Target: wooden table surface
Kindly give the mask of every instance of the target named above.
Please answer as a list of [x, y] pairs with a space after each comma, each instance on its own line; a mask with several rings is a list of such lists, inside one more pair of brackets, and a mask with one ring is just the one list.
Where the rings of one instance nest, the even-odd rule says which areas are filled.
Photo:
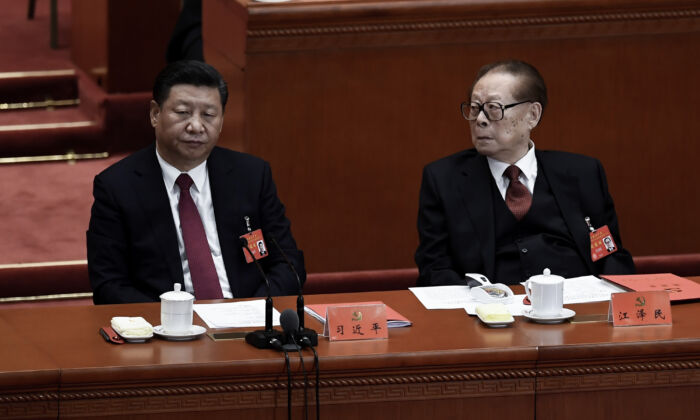
[[[321, 404], [323, 418], [421, 418], [430, 417], [470, 418], [478, 413], [516, 418], [609, 418], [620, 418], [645, 413], [663, 413], [666, 418], [682, 418], [700, 397], [700, 307], [699, 303], [674, 304], [672, 326], [614, 327], [606, 322], [577, 322], [587, 316], [607, 314], [607, 302], [566, 306], [578, 312], [573, 321], [555, 325], [536, 324], [518, 316], [512, 328], [490, 329], [462, 310], [426, 310], [409, 290], [400, 291], [306, 296], [306, 303], [320, 303], [381, 300], [413, 321], [412, 327], [391, 329], [387, 340], [330, 343], [326, 338], [319, 339]], [[143, 344], [106, 344], [97, 331], [114, 316], [142, 316], [155, 326], [159, 324], [159, 303], [148, 304], [0, 309], [0, 418], [72, 417], [79, 418], [131, 415], [154, 418], [191, 418], [194, 413], [206, 412], [209, 418], [228, 417], [232, 414], [267, 418], [286, 418], [286, 374], [283, 356], [274, 350], [257, 350], [242, 340], [214, 341], [206, 335], [190, 342], [172, 342], [154, 338]], [[294, 375], [293, 400], [296, 419], [303, 414], [303, 378], [298, 356], [291, 355]], [[294, 308], [295, 297], [275, 298], [276, 309]], [[306, 326], [321, 331], [321, 323], [307, 316]], [[307, 370], [313, 365], [311, 352], [304, 351]], [[195, 324], [206, 325], [195, 315]], [[615, 412], [614, 407], [625, 407], [623, 412]]]

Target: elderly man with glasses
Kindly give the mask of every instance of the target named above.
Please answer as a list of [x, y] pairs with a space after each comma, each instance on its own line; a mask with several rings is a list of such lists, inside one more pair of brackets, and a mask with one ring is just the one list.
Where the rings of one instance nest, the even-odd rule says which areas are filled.
[[[539, 122], [547, 103], [547, 90], [543, 79], [535, 67], [521, 61], [510, 60], [488, 64], [480, 69], [470, 91], [469, 99], [460, 105], [462, 115], [468, 121], [474, 148], [457, 153], [427, 165], [424, 170], [420, 194], [418, 225], [420, 243], [414, 257], [420, 271], [418, 286], [466, 284], [465, 273], [482, 273], [495, 283], [516, 284], [549, 268], [552, 273], [568, 278], [586, 275], [635, 273], [632, 257], [622, 246], [616, 213], [601, 163], [593, 158], [564, 152], [536, 150], [530, 135]], [[611, 236], [617, 247], [612, 253], [602, 242], [604, 236]]]

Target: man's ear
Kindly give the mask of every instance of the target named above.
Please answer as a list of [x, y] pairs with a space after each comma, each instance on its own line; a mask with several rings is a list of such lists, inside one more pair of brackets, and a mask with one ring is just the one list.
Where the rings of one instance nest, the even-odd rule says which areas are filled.
[[157, 121], [160, 111], [161, 111], [160, 107], [155, 100], [151, 100], [150, 103], [150, 111], [149, 113], [151, 126], [155, 128], [157, 125]]
[[541, 118], [542, 114], [542, 107], [541, 103], [537, 102], [530, 103], [530, 109], [528, 113], [528, 125], [531, 130], [535, 128], [538, 124]]

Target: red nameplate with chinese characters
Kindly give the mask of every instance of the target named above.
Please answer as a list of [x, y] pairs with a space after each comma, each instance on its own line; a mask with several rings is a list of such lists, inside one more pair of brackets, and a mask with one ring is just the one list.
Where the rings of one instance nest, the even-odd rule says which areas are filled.
[[594, 262], [611, 254], [617, 251], [618, 249], [611, 234], [607, 225], [605, 225], [600, 228], [590, 233], [591, 253], [592, 261]]
[[[268, 256], [268, 252], [263, 236], [261, 229], [256, 230], [240, 236], [240, 238], [245, 238], [248, 242], [248, 247], [251, 252], [254, 256], [256, 260], [263, 258]], [[243, 252], [247, 263], [253, 262], [249, 252], [244, 249], [243, 248]]]
[[358, 340], [377, 339], [388, 339], [388, 331], [385, 304], [363, 304], [365, 305], [341, 306], [328, 306], [326, 313], [326, 321], [324, 325], [324, 335], [328, 336], [330, 341]]
[[608, 321], [612, 320], [614, 326], [664, 325], [665, 324], [672, 324], [672, 318], [669, 293], [664, 291], [648, 291], [640, 292], [615, 293], [611, 295], [611, 301], [608, 314]]

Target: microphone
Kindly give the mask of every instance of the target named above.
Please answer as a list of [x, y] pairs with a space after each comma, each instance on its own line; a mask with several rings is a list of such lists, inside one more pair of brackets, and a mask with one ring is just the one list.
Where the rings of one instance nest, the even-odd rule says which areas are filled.
[[295, 351], [301, 348], [301, 347], [297, 345], [294, 336], [299, 328], [299, 319], [295, 311], [291, 309], [285, 309], [280, 316], [280, 324], [284, 332], [286, 344], [283, 345], [283, 348], [288, 351]]
[[304, 307], [303, 286], [299, 276], [294, 266], [290, 261], [273, 234], [268, 233], [268, 237], [282, 256], [288, 266], [295, 276], [297, 281], [298, 287], [297, 310], [297, 317], [299, 325], [297, 329], [297, 337], [303, 338], [306, 337], [311, 344], [311, 346], [316, 346], [318, 343], [318, 335], [316, 331], [312, 329], [305, 328], [304, 323]]
[[250, 249], [248, 241], [244, 236], [240, 241], [245, 251], [247, 251], [258, 269], [266, 284], [268, 293], [265, 305], [265, 330], [258, 330], [248, 333], [245, 338], [246, 342], [257, 348], [275, 348], [272, 340], [282, 341], [282, 335], [279, 331], [272, 329], [272, 321], [273, 303], [271, 295], [271, 289], [269, 280], [259, 263]]

